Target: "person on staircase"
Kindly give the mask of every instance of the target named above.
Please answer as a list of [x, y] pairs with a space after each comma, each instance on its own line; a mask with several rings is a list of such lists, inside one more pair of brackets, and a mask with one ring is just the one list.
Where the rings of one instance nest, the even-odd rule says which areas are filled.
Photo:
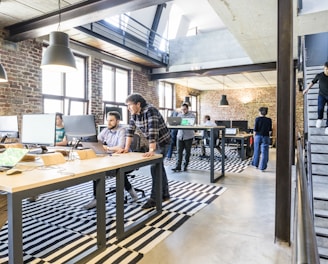
[[[325, 106], [328, 102], [328, 61], [324, 63], [324, 68], [323, 72], [316, 74], [316, 75], [313, 80], [309, 83], [307, 88], [303, 91], [303, 94], [306, 94], [311, 87], [316, 83], [319, 82], [318, 106], [317, 111], [318, 115], [316, 123], [316, 128], [320, 128], [323, 124], [324, 108]], [[324, 133], [328, 135], [328, 107], [327, 110], [327, 116]]]

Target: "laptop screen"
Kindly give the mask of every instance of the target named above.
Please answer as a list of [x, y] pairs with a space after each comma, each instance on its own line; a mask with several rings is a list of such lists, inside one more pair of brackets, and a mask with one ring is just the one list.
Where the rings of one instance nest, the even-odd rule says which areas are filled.
[[29, 149], [17, 148], [7, 148], [4, 152], [0, 154], [0, 166], [9, 167], [13, 167], [27, 154], [28, 150]]
[[182, 126], [193, 126], [195, 122], [195, 118], [182, 118], [181, 123]]

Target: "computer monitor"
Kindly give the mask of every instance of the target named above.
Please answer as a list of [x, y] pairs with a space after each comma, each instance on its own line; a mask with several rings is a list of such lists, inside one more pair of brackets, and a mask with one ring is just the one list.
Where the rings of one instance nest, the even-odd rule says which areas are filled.
[[64, 115], [63, 120], [65, 132], [66, 137], [69, 142], [76, 142], [77, 139], [81, 142], [97, 142], [97, 133], [95, 121], [95, 116], [93, 115]]
[[246, 120], [232, 120], [232, 124], [231, 127], [234, 128], [238, 128], [240, 132], [241, 131], [248, 132], [248, 121]]
[[17, 138], [19, 137], [18, 128], [18, 119], [16, 115], [13, 115], [9, 116], [0, 116], [0, 137], [1, 139], [6, 138]]
[[231, 121], [229, 120], [215, 120], [216, 125], [219, 126], [223, 126], [227, 128], [230, 128], [231, 126]]
[[24, 144], [40, 147], [43, 149], [42, 153], [47, 152], [46, 146], [54, 146], [55, 144], [56, 117], [55, 113], [51, 114], [30, 114], [22, 116], [22, 129], [21, 142]]

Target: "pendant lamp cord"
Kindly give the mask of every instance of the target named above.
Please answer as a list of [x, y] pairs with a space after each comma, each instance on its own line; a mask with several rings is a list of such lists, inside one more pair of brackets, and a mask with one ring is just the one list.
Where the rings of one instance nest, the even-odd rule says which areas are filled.
[[59, 14], [59, 23], [57, 29], [57, 31], [60, 31], [61, 19], [61, 0], [58, 0]]

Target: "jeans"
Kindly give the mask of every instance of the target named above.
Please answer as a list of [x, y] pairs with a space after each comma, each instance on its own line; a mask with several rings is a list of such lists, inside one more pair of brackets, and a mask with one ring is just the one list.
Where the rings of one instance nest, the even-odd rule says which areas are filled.
[[176, 166], [177, 169], [181, 169], [181, 165], [183, 156], [184, 149], [185, 151], [185, 161], [184, 166], [186, 169], [188, 165], [190, 160], [191, 150], [193, 139], [181, 140], [178, 139], [177, 142], [178, 157], [177, 161]]
[[253, 166], [257, 167], [261, 170], [265, 170], [267, 168], [267, 164], [269, 159], [269, 146], [270, 140], [269, 136], [267, 136], [255, 135], [254, 140], [254, 153], [252, 163]]
[[173, 150], [176, 145], [177, 135], [178, 130], [176, 129], [172, 129], [171, 132], [171, 140], [167, 154], [167, 157], [170, 158], [172, 157]]
[[[318, 119], [322, 120], [323, 118], [324, 112], [324, 108], [326, 104], [327, 102], [328, 104], [328, 96], [323, 96], [319, 94], [318, 97]], [[326, 127], [328, 127], [328, 118], [327, 119], [326, 122]], [[328, 109], [327, 107], [327, 118], [328, 117]]]
[[[162, 164], [162, 196], [165, 197], [169, 197], [169, 190], [167, 177], [165, 169], [164, 164]], [[156, 190], [155, 185], [158, 178], [156, 174], [156, 170], [155, 169], [156, 165], [152, 164], [154, 165], [151, 165], [152, 185], [152, 188], [150, 198], [152, 198], [154, 201], [156, 198]], [[161, 147], [157, 146], [156, 151], [154, 151], [158, 154], [163, 154], [163, 160], [166, 156], [168, 149], [168, 145], [165, 145]]]

